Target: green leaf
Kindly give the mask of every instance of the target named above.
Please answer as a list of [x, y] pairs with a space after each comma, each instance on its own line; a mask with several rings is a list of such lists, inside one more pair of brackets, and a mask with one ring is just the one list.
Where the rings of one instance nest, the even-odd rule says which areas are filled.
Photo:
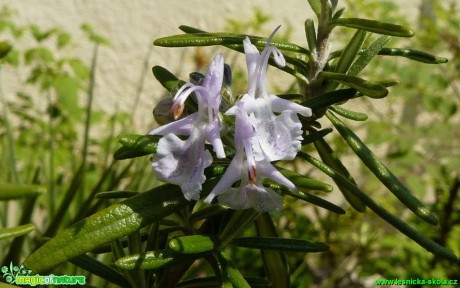
[[343, 26], [351, 28], [363, 30], [375, 33], [393, 36], [402, 37], [410, 37], [414, 36], [414, 32], [410, 29], [403, 26], [389, 23], [382, 22], [374, 20], [365, 19], [357, 18], [340, 18], [329, 21], [329, 30], [337, 26]]
[[85, 32], [90, 40], [91, 41], [94, 43], [105, 46], [109, 46], [110, 48], [111, 44], [110, 41], [105, 37], [102, 36], [102, 35], [95, 33], [93, 28], [90, 24], [86, 23], [85, 23], [81, 25], [81, 29]]
[[388, 36], [381, 36], [376, 40], [367, 48], [362, 52], [358, 58], [353, 64], [348, 71], [347, 75], [355, 76], [359, 74], [370, 62], [382, 49], [389, 41], [392, 38]]
[[269, 184], [268, 186], [272, 189], [279, 192], [308, 202], [328, 210], [334, 213], [341, 214], [345, 214], [344, 210], [338, 206], [332, 203], [317, 196], [307, 193], [300, 191], [294, 191], [275, 184]]
[[[263, 245], [260, 247], [266, 274], [272, 285], [272, 287], [290, 287], [290, 277], [288, 261], [283, 249], [272, 249], [274, 245]], [[264, 239], [266, 244], [271, 241], [270, 239], [280, 240], [277, 230], [269, 213], [265, 212], [255, 221], [256, 230], [259, 237], [251, 237], [251, 238]], [[247, 247], [243, 244], [254, 244], [254, 242], [248, 241], [249, 238], [238, 238], [241, 240], [235, 239], [231, 243], [242, 247]], [[258, 248], [256, 247], [249, 247], [250, 248]], [[280, 251], [273, 251], [275, 250], [282, 250]], [[244, 245], [239, 245], [238, 243], [242, 244]]]
[[71, 77], [67, 75], [59, 75], [53, 79], [52, 85], [55, 89], [59, 98], [59, 102], [65, 110], [71, 115], [73, 119], [79, 120], [82, 117], [80, 109], [78, 109], [79, 105], [78, 93], [82, 86], [80, 81], [75, 78]]
[[223, 207], [223, 206], [215, 204], [213, 204], [196, 212], [191, 215], [190, 220], [191, 224], [204, 219], [213, 217], [218, 215], [222, 215], [224, 212], [228, 211], [228, 209]]
[[388, 95], [388, 90], [382, 85], [374, 82], [370, 82], [359, 77], [342, 74], [340, 73], [326, 72], [322, 71], [324, 72], [320, 72], [318, 77], [336, 81], [355, 89], [367, 96], [374, 98], [382, 98]]
[[90, 251], [114, 240], [130, 234], [148, 224], [159, 220], [185, 206], [189, 203], [183, 196], [182, 192], [178, 186], [168, 184], [150, 190], [111, 206], [75, 224], [61, 232], [44, 245], [37, 250], [25, 260], [24, 265], [31, 269], [37, 273], [48, 270], [77, 256]]
[[0, 41], [0, 59], [1, 59], [7, 56], [10, 51], [12, 50], [13, 46], [7, 41]]
[[84, 80], [88, 79], [89, 77], [89, 68], [79, 59], [73, 58], [75, 59], [69, 59], [68, 62], [73, 72], [79, 79]]
[[438, 57], [428, 53], [421, 51], [413, 49], [391, 48], [383, 48], [379, 51], [379, 55], [396, 56], [400, 56], [416, 61], [429, 64], [440, 64], [447, 63], [448, 59], [442, 57]]
[[326, 108], [331, 105], [349, 100], [357, 97], [357, 90], [352, 88], [343, 89], [327, 92], [322, 94], [317, 97], [311, 98], [306, 101], [302, 103], [302, 105], [311, 108], [315, 112], [322, 109]]
[[308, 134], [304, 135], [303, 138], [302, 142], [302, 146], [306, 145], [324, 137], [328, 134], [332, 132], [334, 130], [331, 128], [326, 128], [318, 131], [311, 129], [313, 130], [308, 131]]
[[334, 72], [339, 73], [346, 73], [350, 67], [356, 57], [362, 46], [366, 37], [366, 32], [362, 30], [357, 30], [354, 35], [350, 41], [345, 48], [335, 68]]
[[32, 197], [45, 192], [46, 191], [46, 187], [38, 185], [24, 184], [4, 183], [0, 183], [0, 200], [9, 200], [20, 199], [26, 197]]
[[201, 235], [191, 235], [187, 236], [183, 236], [175, 238], [169, 241], [168, 245], [170, 249], [176, 252], [183, 254], [194, 254], [212, 251], [215, 246], [214, 240], [207, 236]]
[[226, 226], [218, 236], [220, 240], [218, 247], [219, 250], [223, 249], [230, 243], [233, 238], [237, 237], [241, 234], [259, 217], [260, 213], [252, 209], [246, 209], [244, 210], [237, 210], [232, 213], [231, 217]]
[[243, 237], [241, 238], [235, 238], [231, 243], [237, 246], [249, 248], [262, 249], [278, 250], [289, 251], [304, 252], [308, 253], [313, 252], [325, 252], [329, 250], [329, 246], [325, 243], [321, 242], [314, 242], [306, 240], [294, 239], [290, 239], [274, 237]]
[[158, 142], [162, 136], [154, 135], [146, 135], [128, 134], [120, 137], [119, 141], [123, 146], [118, 149], [114, 154], [114, 158], [117, 160], [121, 160], [143, 156], [150, 154], [156, 153]]
[[[232, 262], [231, 260], [222, 254], [219, 254], [219, 261], [221, 265], [222, 273], [223, 278], [229, 282], [230, 282], [231, 286], [228, 287], [241, 288], [251, 288], [251, 287], [238, 269]], [[226, 287], [228, 286], [224, 286], [222, 287]], [[224, 285], [226, 284], [225, 282]]]
[[[320, 139], [314, 143], [315, 147], [323, 162], [345, 177], [345, 178], [356, 186], [358, 186], [348, 170], [345, 166], [340, 160], [336, 154], [333, 150], [324, 139]], [[338, 182], [334, 179], [333, 179], [349, 204], [356, 210], [359, 212], [365, 212], [365, 207], [361, 200], [354, 195], [348, 188], [343, 186]]]
[[329, 109], [342, 116], [349, 119], [357, 121], [365, 121], [368, 119], [368, 115], [363, 113], [358, 112], [349, 110], [342, 107], [335, 105], [333, 105], [329, 107]]
[[96, 275], [108, 281], [123, 287], [128, 287], [129, 283], [124, 276], [114, 269], [91, 257], [85, 254], [84, 254], [70, 260], [72, 263], [88, 272], [92, 275]]
[[71, 39], [71, 35], [69, 33], [65, 32], [60, 32], [57, 38], [57, 47], [60, 49], [64, 47], [69, 43]]
[[321, 0], [308, 0], [308, 2], [313, 11], [316, 15], [319, 18], [321, 14]]
[[316, 32], [314, 24], [314, 21], [310, 19], [307, 19], [305, 22], [305, 32], [308, 45], [310, 51], [315, 51], [316, 47], [316, 41], [317, 39]]
[[139, 192], [131, 191], [108, 191], [106, 192], [101, 192], [96, 194], [95, 197], [97, 199], [112, 199], [129, 198], [135, 196], [139, 194]]
[[41, 42], [52, 36], [54, 34], [58, 32], [59, 31], [57, 28], [53, 28], [44, 32], [43, 33], [37, 25], [31, 25], [31, 27], [30, 27], [33, 37], [39, 42]]
[[333, 16], [332, 19], [335, 20], [333, 19], [338, 19], [342, 16], [345, 11], [345, 7], [343, 7], [337, 11]]
[[279, 167], [277, 167], [278, 170], [298, 188], [321, 191], [326, 192], [331, 192], [332, 190], [332, 186], [323, 182], [304, 176], [292, 171]]
[[182, 85], [187, 83], [181, 80], [180, 80], [173, 74], [165, 68], [164, 68], [160, 66], [154, 66], [152, 69], [153, 74], [163, 87], [167, 89], [168, 91], [173, 93], [177, 92]]
[[430, 224], [437, 225], [438, 221], [437, 217], [432, 213], [415, 197], [409, 191], [383, 163], [379, 161], [369, 148], [364, 144], [358, 136], [354, 133], [341, 121], [331, 113], [327, 111], [326, 115], [343, 138], [356, 154], [378, 179], [403, 203], [419, 217]]
[[455, 263], [458, 263], [458, 258], [453, 253], [432, 240], [426, 237], [406, 223], [377, 204], [369, 197], [344, 177], [320, 161], [303, 152], [299, 152], [298, 155], [319, 169], [328, 176], [336, 180], [349, 189], [357, 197], [362, 200], [364, 204], [380, 217], [411, 239], [427, 250], [435, 255], [446, 259]]
[[25, 60], [26, 64], [31, 64], [33, 60], [34, 61], [41, 61], [45, 63], [47, 63], [52, 62], [54, 58], [52, 52], [48, 48], [40, 47], [38, 48], [32, 48], [26, 51], [24, 55]]
[[178, 263], [189, 260], [194, 259], [199, 256], [195, 255], [191, 255], [181, 254], [171, 250], [165, 249], [166, 250], [150, 251], [143, 253], [126, 256], [118, 259], [115, 263], [116, 266], [122, 269], [128, 270], [139, 269], [157, 269], [165, 267], [173, 264]]
[[35, 225], [31, 224], [27, 224], [19, 226], [10, 228], [0, 228], [0, 240], [3, 240], [17, 237], [28, 234], [29, 233], [34, 230], [35, 230]]
[[[246, 37], [250, 38], [252, 44], [260, 48], [264, 48], [268, 39], [262, 37], [231, 33], [209, 33], [203, 32], [201, 33], [193, 33], [170, 36], [157, 39], [154, 41], [154, 45], [158, 46], [167, 47], [214, 46], [215, 45], [243, 45], [243, 41]], [[281, 50], [299, 53], [308, 55], [311, 52], [302, 47], [292, 43], [274, 40], [272, 40], [269, 45], [276, 47]], [[183, 26], [180, 27], [182, 30]]]

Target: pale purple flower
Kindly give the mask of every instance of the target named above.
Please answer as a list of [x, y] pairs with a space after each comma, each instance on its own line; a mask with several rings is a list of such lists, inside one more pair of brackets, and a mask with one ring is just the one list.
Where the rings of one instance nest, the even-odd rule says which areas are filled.
[[[283, 203], [282, 197], [272, 190], [263, 186], [262, 182], [262, 178], [268, 178], [293, 190], [297, 190], [294, 184], [286, 178], [272, 165], [265, 159], [257, 160], [253, 152], [252, 141], [256, 136], [253, 125], [245, 111], [243, 102], [238, 102], [235, 107], [236, 116], [235, 125], [235, 140], [236, 154], [221, 179], [206, 198], [205, 202], [210, 203], [217, 195], [219, 203], [234, 209], [243, 209], [252, 208], [258, 211], [264, 211], [281, 210]], [[239, 187], [232, 188], [232, 186], [237, 180], [241, 180]]]
[[[267, 67], [270, 54], [273, 54], [274, 61], [281, 67], [285, 66], [285, 59], [279, 50], [275, 47], [269, 45], [271, 40], [279, 28], [278, 26], [268, 39], [264, 50], [260, 53], [247, 36], [243, 42], [248, 71], [248, 92], [244, 95], [240, 101], [244, 102], [245, 112], [252, 116], [250, 118], [255, 130], [256, 136], [253, 140], [259, 143], [253, 143], [256, 150], [257, 159], [264, 158], [269, 161], [284, 160], [289, 160], [294, 159], [301, 146], [302, 135], [301, 124], [298, 118], [297, 113], [307, 117], [312, 115], [311, 109], [271, 94], [267, 91], [266, 76]], [[234, 106], [225, 113], [231, 116], [235, 114], [236, 107]], [[278, 116], [274, 113], [280, 113]]]
[[[218, 54], [213, 61], [201, 85], [186, 83], [179, 89], [174, 97], [174, 101], [170, 111], [176, 119], [183, 113], [185, 99], [194, 92], [196, 96], [198, 111], [181, 119], [162, 126], [150, 132], [149, 134], [165, 135], [158, 143], [157, 152], [154, 157], [152, 166], [159, 180], [180, 185], [186, 199], [198, 200], [202, 185], [205, 180], [204, 169], [212, 163], [212, 157], [209, 151], [205, 149], [205, 141], [211, 143], [218, 158], [225, 158], [225, 153], [220, 136], [220, 126], [219, 109], [221, 98], [220, 92], [222, 87], [224, 63], [222, 54]], [[187, 140], [182, 140], [176, 135], [188, 135]]]

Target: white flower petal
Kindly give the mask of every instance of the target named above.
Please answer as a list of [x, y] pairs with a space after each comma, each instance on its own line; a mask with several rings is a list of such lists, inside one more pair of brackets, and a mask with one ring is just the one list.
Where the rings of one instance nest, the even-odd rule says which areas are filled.
[[275, 95], [269, 94], [267, 97], [271, 104], [272, 110], [275, 112], [281, 112], [286, 110], [290, 110], [302, 115], [306, 117], [308, 117], [312, 116], [312, 111], [310, 108], [306, 107], [285, 99], [279, 97]]
[[[294, 159], [301, 146], [302, 135], [301, 124], [296, 114], [291, 111], [283, 111], [280, 115], [276, 116], [271, 112], [265, 113], [265, 116], [251, 117], [251, 119], [255, 128], [256, 134], [253, 140], [253, 148], [257, 151], [258, 149], [257, 140], [265, 158], [269, 161], [286, 160], [290, 160]], [[260, 157], [256, 158], [260, 161]], [[268, 113], [272, 116], [267, 116]], [[256, 155], [260, 156], [259, 153]]]
[[297, 189], [295, 185], [288, 179], [284, 176], [271, 164], [268, 161], [264, 160], [262, 161], [258, 161], [257, 164], [257, 170], [261, 178], [268, 178], [282, 185], [283, 185], [292, 190], [297, 191]]
[[247, 184], [242, 187], [236, 188], [232, 188], [226, 193], [218, 197], [219, 203], [220, 203], [233, 209], [247, 209], [252, 208], [258, 211], [264, 212], [271, 211], [277, 211], [282, 209], [283, 205], [283, 201], [282, 197], [270, 189], [265, 187], [252, 184]]
[[244, 170], [243, 158], [240, 156], [235, 155], [235, 156], [230, 164], [227, 168], [223, 176], [210, 193], [204, 200], [205, 203], [211, 203], [213, 199], [217, 196], [227, 192], [230, 187], [238, 180], [241, 179], [243, 168]]
[[193, 113], [181, 119], [167, 124], [159, 127], [153, 130], [148, 133], [150, 135], [165, 135], [169, 134], [184, 135], [190, 135], [191, 131], [194, 126], [197, 119], [198, 115], [197, 113]]
[[180, 186], [185, 198], [189, 200], [198, 200], [201, 187], [205, 180], [204, 169], [212, 163], [212, 157], [208, 150], [204, 150], [204, 138], [202, 141], [199, 129], [194, 129], [191, 135], [187, 140], [183, 141], [173, 134], [169, 134], [160, 139], [152, 166], [159, 180], [178, 185]]

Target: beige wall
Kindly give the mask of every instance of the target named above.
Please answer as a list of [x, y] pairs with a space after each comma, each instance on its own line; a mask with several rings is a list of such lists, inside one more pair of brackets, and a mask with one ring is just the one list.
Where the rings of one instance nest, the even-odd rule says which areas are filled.
[[[79, 27], [84, 22], [90, 23], [97, 32], [109, 38], [113, 45], [112, 49], [102, 48], [100, 52], [95, 99], [96, 106], [107, 111], [122, 109], [128, 111], [132, 105], [143, 62], [155, 38], [181, 32], [177, 28], [181, 23], [212, 31], [217, 31], [223, 27], [226, 18], [244, 21], [253, 14], [253, 8], [258, 8], [273, 16], [273, 20], [266, 26], [268, 31], [281, 24], [302, 28], [294, 30], [291, 38], [301, 45], [305, 44], [303, 27], [304, 19], [312, 16], [306, 0], [275, 1], [260, 0], [252, 1], [182, 0], [154, 0], [148, 1], [100, 0], [2, 0], [0, 5], [6, 5], [17, 10], [19, 14], [15, 21], [19, 24], [36, 24], [45, 28], [58, 26], [72, 33], [77, 41], [83, 35]], [[154, 47], [149, 58], [149, 66], [162, 65], [174, 71], [179, 71], [183, 79], [187, 79], [187, 74], [192, 71], [191, 58], [193, 48], [184, 48], [186, 58], [180, 59], [182, 52], [178, 49]], [[144, 89], [140, 99], [142, 109], [138, 111], [137, 122], [137, 129], [146, 129], [151, 121], [151, 111], [156, 101], [164, 92], [149, 72], [146, 77]], [[5, 67], [2, 72], [3, 91], [8, 99], [12, 99], [21, 79], [26, 77], [24, 71]], [[89, 66], [92, 48], [88, 40], [74, 45], [70, 52], [83, 58]], [[26, 39], [15, 45], [26, 46]], [[414, 0], [405, 2], [405, 7], [409, 7], [408, 2], [419, 2]]]

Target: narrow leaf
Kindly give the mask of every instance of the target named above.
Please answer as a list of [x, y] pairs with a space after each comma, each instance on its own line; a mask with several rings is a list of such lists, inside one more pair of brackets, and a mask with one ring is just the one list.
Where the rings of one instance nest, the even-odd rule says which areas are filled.
[[96, 275], [108, 281], [121, 286], [128, 287], [129, 283], [123, 275], [118, 272], [114, 269], [104, 264], [96, 259], [84, 254], [72, 259], [69, 261], [77, 266], [89, 272], [93, 275]]
[[381, 36], [376, 40], [367, 48], [361, 53], [359, 57], [353, 64], [348, 71], [347, 75], [355, 76], [359, 74], [381, 50], [389, 41], [392, 38], [388, 36]]
[[6, 228], [0, 228], [0, 240], [3, 240], [17, 237], [28, 234], [29, 233], [34, 230], [35, 230], [35, 225], [31, 224], [25, 224], [27, 225], [16, 226], [18, 227]]
[[442, 57], [438, 57], [428, 53], [421, 51], [413, 49], [390, 48], [383, 48], [379, 51], [379, 55], [396, 56], [400, 56], [416, 61], [429, 64], [438, 64], [447, 63], [448, 59]]
[[109, 191], [105, 192], [101, 192], [96, 194], [95, 197], [97, 199], [112, 199], [129, 198], [137, 195], [140, 193], [133, 191]]
[[349, 110], [339, 106], [335, 105], [331, 106], [330, 105], [329, 109], [342, 116], [349, 119], [357, 121], [365, 121], [368, 119], [368, 115], [363, 113], [358, 112]]
[[308, 0], [308, 2], [310, 6], [318, 18], [320, 17], [321, 13], [321, 1], [319, 0]]
[[28, 184], [1, 183], [0, 184], [0, 200], [9, 200], [20, 199], [26, 197], [33, 197], [45, 192], [46, 188], [44, 186]]
[[[268, 38], [240, 34], [230, 33], [214, 33], [200, 32], [198, 33], [193, 33], [170, 36], [157, 39], [154, 41], [154, 45], [158, 46], [167, 47], [214, 46], [215, 45], [243, 45], [243, 41], [246, 37], [250, 38], [252, 44], [261, 48], [265, 47]], [[269, 44], [281, 50], [299, 53], [308, 55], [311, 52], [302, 47], [292, 43], [274, 40], [272, 40]], [[182, 25], [180, 29], [185, 28]]]
[[185, 199], [179, 187], [174, 185], [163, 185], [133, 197], [111, 206], [77, 223], [66, 229], [37, 250], [25, 260], [24, 265], [38, 273], [48, 270], [77, 256], [90, 251], [114, 240], [130, 234], [148, 224], [159, 220], [183, 207], [189, 203]]
[[179, 79], [172, 73], [165, 68], [164, 68], [160, 66], [153, 66], [152, 69], [153, 74], [155, 77], [160, 83], [160, 84], [170, 92], [175, 93], [185, 82]]
[[341, 83], [357, 90], [367, 96], [374, 98], [382, 98], [388, 95], [388, 91], [383, 85], [365, 80], [361, 78], [354, 76], [347, 75], [339, 73], [327, 72], [320, 72], [319, 77], [340, 82]]
[[196, 255], [188, 255], [176, 253], [175, 251], [169, 250], [160, 250], [156, 251], [149, 251], [144, 253], [131, 255], [120, 258], [115, 263], [116, 266], [122, 269], [130, 270], [137, 269], [158, 269], [175, 263], [179, 263], [185, 261], [196, 258]]
[[446, 259], [454, 263], [458, 263], [459, 259], [452, 252], [430, 239], [426, 237], [402, 220], [390, 213], [385, 209], [376, 203], [363, 192], [359, 190], [356, 186], [331, 168], [320, 161], [303, 152], [299, 152], [299, 156], [304, 159], [330, 177], [337, 180], [355, 194], [355, 196], [361, 199], [365, 205], [371, 209], [375, 213], [390, 224], [408, 237], [413, 240], [428, 251], [435, 255]]
[[216, 204], [217, 205], [212, 205], [208, 207], [201, 209], [198, 211], [192, 214], [190, 218], [190, 222], [193, 223], [197, 222], [197, 221], [223, 214], [223, 213], [227, 211], [228, 209]]
[[356, 57], [362, 46], [366, 37], [366, 32], [362, 30], [357, 30], [354, 35], [350, 41], [345, 48], [335, 68], [334, 72], [339, 73], [346, 73], [350, 67]]
[[309, 131], [307, 135], [304, 136], [302, 142], [302, 146], [306, 145], [324, 137], [328, 134], [332, 132], [334, 130], [331, 128], [326, 128], [318, 131], [314, 130], [315, 131]]
[[356, 29], [359, 29], [375, 33], [388, 35], [392, 36], [403, 37], [410, 37], [414, 36], [414, 32], [410, 29], [403, 26], [389, 23], [382, 22], [374, 20], [365, 19], [357, 18], [338, 18], [340, 19], [335, 19], [329, 22], [329, 28], [331, 29], [336, 26], [343, 26]]
[[[315, 147], [323, 162], [334, 169], [336, 171], [341, 174], [348, 180], [356, 186], [356, 182], [345, 166], [340, 160], [336, 154], [324, 139], [320, 139], [314, 143]], [[361, 200], [354, 195], [348, 188], [343, 186], [338, 182], [334, 179], [332, 180], [338, 185], [339, 189], [342, 193], [347, 201], [353, 208], [359, 212], [365, 212], [365, 207]]]
[[241, 247], [261, 249], [280, 250], [286, 251], [307, 252], [305, 253], [314, 252], [325, 252], [329, 250], [329, 246], [325, 243], [321, 242], [314, 242], [305, 240], [295, 239], [289, 239], [273, 237], [274, 238], [264, 237], [244, 237], [242, 238], [235, 238], [231, 243], [235, 245]]
[[357, 97], [357, 90], [352, 88], [347, 88], [349, 89], [344, 89], [332, 91], [324, 93], [317, 97], [311, 98], [306, 101], [302, 103], [302, 105], [310, 108], [314, 111], [319, 110], [326, 108], [331, 105], [349, 100]]
[[194, 254], [212, 251], [215, 246], [214, 240], [207, 236], [201, 235], [191, 235], [185, 236], [175, 238], [169, 241], [168, 245], [170, 249], [176, 252], [183, 254]]
[[287, 178], [294, 184], [295, 184], [297, 188], [312, 190], [327, 192], [331, 192], [332, 190], [332, 186], [323, 182], [319, 181], [315, 179], [309, 178], [292, 171], [279, 167], [276, 168]]
[[260, 213], [252, 209], [246, 209], [244, 210], [236, 210], [232, 215], [226, 226], [218, 236], [220, 240], [218, 247], [218, 249], [222, 249], [226, 247], [230, 243], [233, 238], [237, 237], [241, 234], [254, 222], [257, 217], [259, 217]]
[[[290, 287], [290, 276], [289, 267], [286, 256], [283, 249], [271, 249], [269, 245], [264, 247], [249, 247], [250, 248], [256, 248], [261, 249], [261, 252], [266, 274], [272, 285], [272, 287]], [[270, 214], [265, 212], [255, 221], [256, 230], [259, 237], [252, 237], [259, 239], [276, 239], [280, 240], [279, 236]], [[247, 246], [235, 244], [235, 243], [242, 242], [235, 239], [231, 242], [238, 246], [247, 247]], [[243, 240], [249, 238], [238, 238]], [[273, 251], [275, 250], [282, 250], [280, 251]]]
[[124, 135], [120, 137], [119, 141], [123, 146], [118, 149], [114, 154], [114, 158], [117, 160], [121, 160], [143, 156], [155, 153], [157, 148], [158, 142], [161, 136], [155, 135], [142, 135], [130, 134], [128, 135]]
[[[281, 188], [281, 193], [303, 200], [320, 207], [330, 211], [337, 214], [345, 214], [345, 211], [340, 207], [326, 200], [314, 195], [305, 192], [299, 191], [294, 191], [289, 189], [285, 189]], [[272, 185], [270, 185], [271, 188], [275, 190], [279, 190], [279, 187]]]
[[316, 50], [316, 42], [317, 38], [314, 24], [313, 20], [309, 19], [308, 18], [305, 22], [305, 32], [308, 46], [311, 52]]
[[379, 161], [369, 148], [364, 144], [358, 136], [354, 133], [341, 121], [331, 113], [327, 111], [326, 115], [343, 138], [354, 152], [381, 182], [403, 203], [418, 216], [422, 219], [431, 224], [436, 225], [438, 224], [438, 218], [432, 213], [415, 197], [409, 191], [383, 163]]
[[[251, 287], [238, 269], [232, 262], [231, 260], [222, 254], [219, 254], [219, 262], [221, 263], [222, 273], [223, 278], [228, 281], [231, 286], [229, 286], [229, 287], [240, 288], [251, 288]], [[228, 286], [222, 286], [224, 287], [228, 287]]]

